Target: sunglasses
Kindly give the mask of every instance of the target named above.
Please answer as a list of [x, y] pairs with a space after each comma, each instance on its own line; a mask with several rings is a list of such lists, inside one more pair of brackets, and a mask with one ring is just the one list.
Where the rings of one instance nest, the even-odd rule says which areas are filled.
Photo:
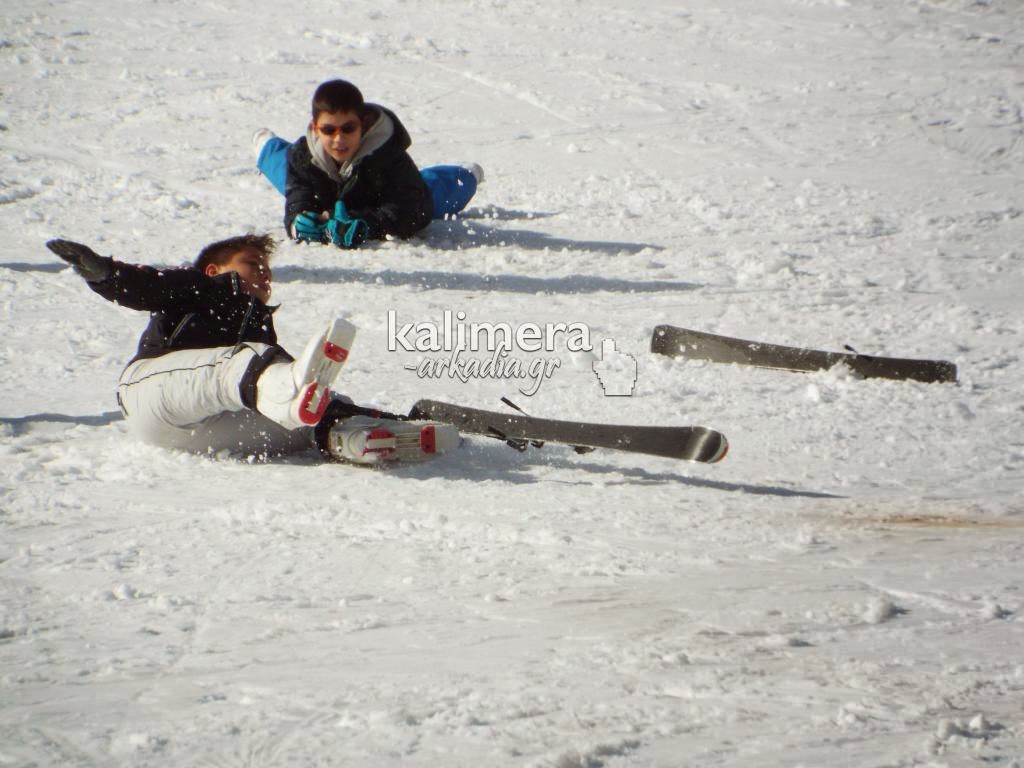
[[353, 120], [338, 126], [330, 124], [321, 124], [316, 126], [317, 131], [324, 135], [329, 137], [339, 132], [345, 135], [350, 135], [355, 133], [361, 126], [360, 122]]

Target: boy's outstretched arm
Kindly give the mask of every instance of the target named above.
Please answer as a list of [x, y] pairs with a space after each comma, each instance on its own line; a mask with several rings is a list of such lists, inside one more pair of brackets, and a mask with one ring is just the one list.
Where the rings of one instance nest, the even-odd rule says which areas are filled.
[[63, 239], [52, 239], [45, 244], [48, 248], [71, 266], [84, 278], [91, 289], [104, 298], [131, 309], [154, 312], [173, 308], [184, 312], [241, 301], [248, 302], [251, 298], [242, 290], [237, 273], [233, 272], [211, 277], [191, 268], [158, 269], [150, 266], [124, 263], [98, 254], [86, 245]]
[[53, 239], [46, 242], [47, 248], [73, 267], [76, 272], [88, 282], [101, 282], [109, 278], [114, 273], [114, 260], [110, 257], [101, 256], [85, 245], [64, 239]]

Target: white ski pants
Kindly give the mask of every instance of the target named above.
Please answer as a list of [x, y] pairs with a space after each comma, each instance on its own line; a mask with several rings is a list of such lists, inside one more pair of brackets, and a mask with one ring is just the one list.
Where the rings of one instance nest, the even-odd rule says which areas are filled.
[[229, 452], [250, 455], [272, 455], [308, 449], [314, 445], [311, 428], [287, 430], [244, 404], [240, 387], [253, 360], [272, 348], [267, 344], [249, 343], [240, 346], [176, 351], [154, 358], [136, 360], [125, 369], [119, 381], [118, 396], [130, 432], [142, 441], [159, 446], [203, 453]]

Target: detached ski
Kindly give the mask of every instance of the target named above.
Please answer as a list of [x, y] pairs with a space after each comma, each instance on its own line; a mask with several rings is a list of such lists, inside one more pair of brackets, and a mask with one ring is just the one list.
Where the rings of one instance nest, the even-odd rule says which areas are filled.
[[528, 442], [537, 443], [548, 442], [571, 445], [579, 450], [603, 448], [698, 462], [713, 463], [723, 459], [728, 449], [728, 443], [724, 435], [714, 430], [698, 426], [650, 426], [616, 425], [546, 419], [519, 414], [509, 414], [455, 405], [433, 400], [420, 400], [411, 408], [409, 419], [423, 419], [453, 424], [462, 432], [486, 435], [503, 440], [524, 451]]
[[832, 352], [751, 341], [660, 324], [654, 330], [651, 342], [651, 351], [663, 355], [794, 371], [808, 372], [828, 369], [841, 363], [865, 378], [909, 379], [927, 383], [942, 382], [957, 382], [957, 366], [947, 361], [873, 356], [850, 352]]

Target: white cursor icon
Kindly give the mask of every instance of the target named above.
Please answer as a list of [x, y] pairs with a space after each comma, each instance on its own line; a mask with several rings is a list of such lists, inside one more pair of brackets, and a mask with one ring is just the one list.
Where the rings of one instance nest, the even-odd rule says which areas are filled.
[[630, 354], [617, 351], [615, 339], [602, 339], [601, 359], [593, 362], [592, 367], [604, 391], [606, 396], [631, 396], [636, 385], [638, 369], [636, 359]]

